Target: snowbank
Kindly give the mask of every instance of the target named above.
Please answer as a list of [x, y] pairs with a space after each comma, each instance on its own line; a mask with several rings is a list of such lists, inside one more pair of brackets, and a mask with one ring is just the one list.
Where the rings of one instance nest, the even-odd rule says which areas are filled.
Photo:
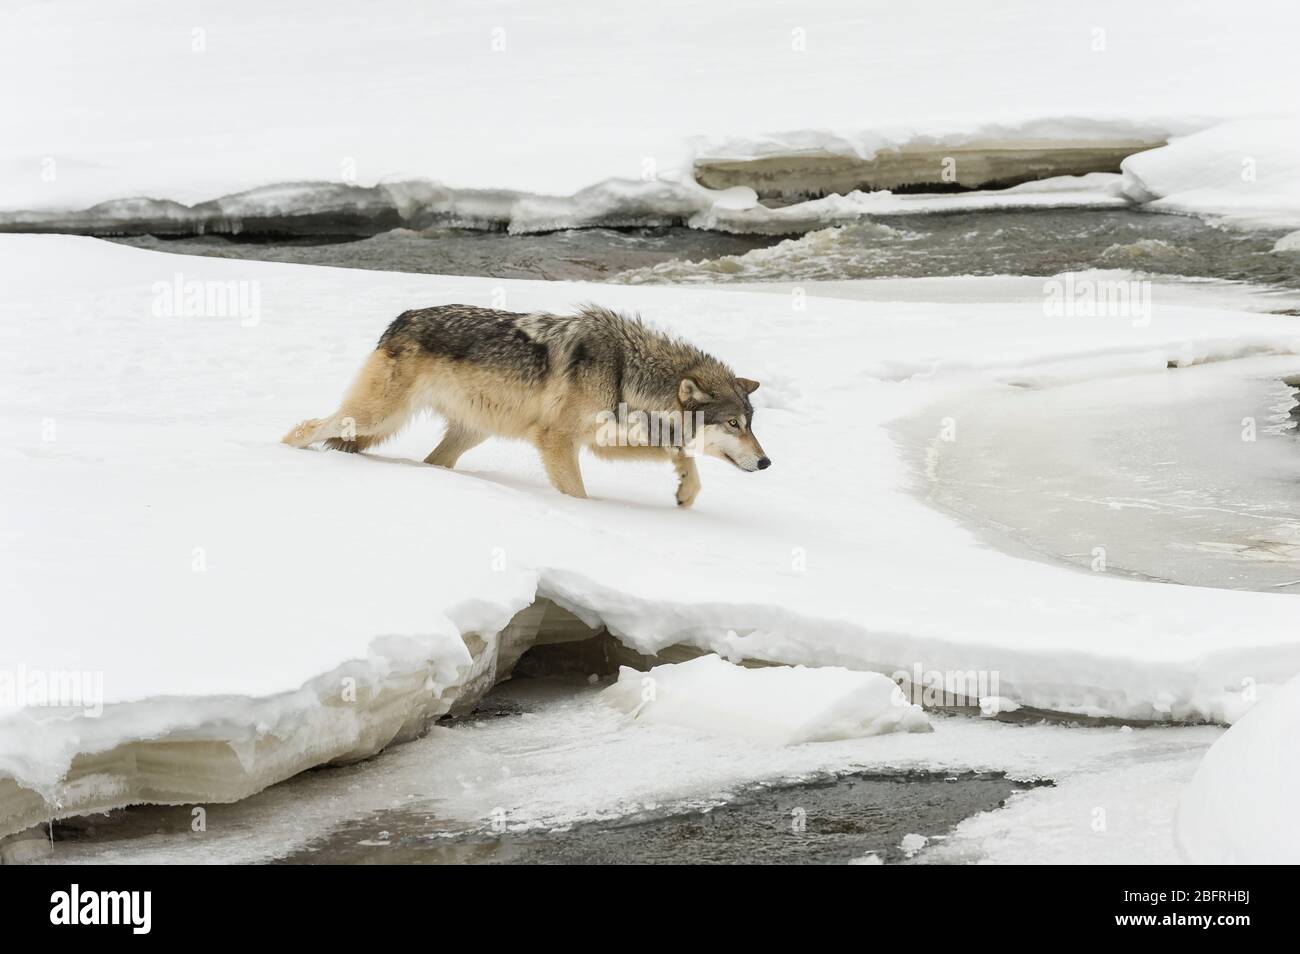
[[[422, 276], [166, 255], [68, 236], [0, 236], [0, 424], [11, 437], [0, 450], [8, 494], [0, 545], [0, 597], [7, 609], [0, 673], [90, 673], [100, 716], [34, 704], [0, 715], [0, 772], [21, 818], [168, 794], [147, 771], [173, 762], [124, 759], [97, 775], [94, 760], [144, 741], [200, 740], [207, 746], [187, 777], [222, 788], [195, 768], [240, 765], [251, 786], [300, 765], [363, 753], [494, 677], [501, 637], [518, 613], [543, 596], [645, 655], [676, 646], [739, 660], [933, 676], [946, 687], [968, 674], [991, 683], [976, 694], [1043, 709], [1133, 719], [1222, 721], [1240, 708], [1243, 685], [1280, 684], [1300, 669], [1292, 596], [1141, 583], [1016, 559], [988, 549], [909, 492], [913, 475], [884, 425], [965, 388], [1076, 379], [1257, 353], [1300, 353], [1295, 319], [1235, 311], [1212, 292], [1154, 293], [1151, 319], [1045, 316], [1041, 294], [999, 297], [1005, 279], [893, 283], [883, 302], [807, 298], [801, 311], [783, 294]], [[588, 501], [552, 492], [530, 447], [489, 440], [450, 472], [418, 464], [437, 440], [437, 425], [421, 422], [376, 454], [295, 451], [277, 443], [288, 424], [330, 409], [385, 325], [405, 308], [451, 301], [562, 311], [588, 299], [641, 313], [761, 380], [756, 428], [775, 465], [758, 475], [704, 461], [702, 497], [689, 513], [674, 507], [671, 474], [656, 467], [585, 462]], [[362, 710], [395, 685], [382, 718]], [[204, 293], [196, 311], [174, 292], [191, 286]]]
[[777, 745], [839, 740], [895, 732], [931, 731], [929, 720], [919, 705], [908, 703], [900, 688], [883, 674], [855, 672], [839, 667], [740, 667], [711, 654], [687, 662], [653, 667], [648, 673], [622, 667], [617, 682], [603, 693], [602, 700], [639, 720], [684, 726], [709, 734], [732, 735]]
[[1132, 156], [1123, 162], [1123, 193], [1150, 210], [1203, 215], [1242, 227], [1300, 228], [1300, 118], [1233, 121], [1175, 140], [1166, 146]]
[[[909, 7], [880, 0], [818, 0], [793, 11], [779, 0], [757, 0], [738, 18], [732, 9], [668, 0], [649, 9], [628, 0], [605, 3], [597, 18], [579, 0], [559, 0], [542, 11], [511, 1], [448, 0], [434, 10], [403, 0], [372, 0], [363, 19], [343, 0], [316, 4], [310, 18], [289, 6], [235, 0], [195, 13], [153, 0], [125, 6], [62, 1], [4, 5], [0, 36], [20, 38], [0, 58], [0, 82], [25, 93], [6, 105], [6, 139], [0, 146], [0, 209], [80, 209], [134, 195], [191, 204], [276, 183], [332, 182], [340, 189], [433, 179], [452, 189], [567, 197], [607, 181], [690, 183], [692, 169], [740, 160], [785, 163], [806, 175], [810, 160], [931, 162], [955, 151], [957, 183], [1005, 178], [994, 166], [1009, 158], [1038, 176], [1070, 172], [1068, 150], [1099, 150], [1089, 168], [1223, 119], [1295, 111], [1299, 81], [1291, 65], [1297, 10], [1265, 0], [1130, 3], [1100, 0], [1077, 12], [1026, 0], [1002, 4], [997, 17], [960, 0]], [[844, 195], [861, 187], [836, 183], [832, 190]], [[48, 61], [51, 48], [62, 51], [57, 69]], [[1057, 156], [1042, 165], [1034, 150]]]
[[1177, 820], [1177, 836], [1180, 849], [1188, 861], [1197, 864], [1294, 864], [1300, 861], [1300, 828], [1296, 822], [1296, 799], [1300, 786], [1300, 764], [1295, 757], [1300, 728], [1300, 675], [1264, 698], [1210, 748], [1182, 797]]

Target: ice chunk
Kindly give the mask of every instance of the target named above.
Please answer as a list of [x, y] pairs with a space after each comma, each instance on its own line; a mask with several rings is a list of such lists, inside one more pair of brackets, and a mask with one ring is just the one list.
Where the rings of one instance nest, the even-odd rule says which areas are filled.
[[929, 837], [916, 833], [909, 833], [903, 837], [899, 846], [904, 853], [906, 857], [910, 858], [925, 848], [929, 841]]
[[1278, 239], [1273, 247], [1272, 251], [1277, 253], [1286, 252], [1300, 252], [1300, 229], [1289, 233]]
[[606, 702], [642, 720], [686, 726], [711, 734], [733, 735], [778, 745], [835, 740], [894, 732], [931, 732], [928, 718], [919, 706], [909, 703], [898, 686], [882, 674], [847, 670], [840, 667], [783, 666], [744, 668], [711, 654], [683, 663], [662, 665], [643, 673], [623, 666], [618, 681], [601, 696]]
[[1020, 704], [1014, 700], [999, 696], [985, 696], [979, 698], [979, 706], [981, 715], [987, 717], [994, 717], [1000, 714], [1013, 712], [1021, 708]]

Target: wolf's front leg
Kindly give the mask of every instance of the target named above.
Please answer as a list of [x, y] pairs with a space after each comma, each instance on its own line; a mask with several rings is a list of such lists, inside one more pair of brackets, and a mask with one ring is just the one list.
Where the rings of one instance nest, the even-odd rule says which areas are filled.
[[555, 488], [565, 494], [584, 499], [586, 495], [579, 464], [579, 445], [572, 435], [555, 431], [545, 431], [538, 435], [536, 442], [548, 476]]
[[456, 422], [449, 422], [443, 438], [439, 444], [425, 459], [424, 463], [451, 469], [454, 468], [461, 455], [485, 441], [487, 435]]
[[694, 458], [682, 451], [674, 451], [673, 456], [673, 465], [678, 478], [678, 485], [676, 493], [676, 499], [678, 506], [689, 507], [693, 504], [701, 488], [701, 484]]

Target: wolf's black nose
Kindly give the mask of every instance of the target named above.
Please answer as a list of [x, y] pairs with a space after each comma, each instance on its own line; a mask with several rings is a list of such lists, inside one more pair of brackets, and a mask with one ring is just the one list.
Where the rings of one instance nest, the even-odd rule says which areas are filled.
[[770, 459], [766, 457], [758, 458], [757, 465], [758, 469], [761, 470], [768, 468], [771, 464]]

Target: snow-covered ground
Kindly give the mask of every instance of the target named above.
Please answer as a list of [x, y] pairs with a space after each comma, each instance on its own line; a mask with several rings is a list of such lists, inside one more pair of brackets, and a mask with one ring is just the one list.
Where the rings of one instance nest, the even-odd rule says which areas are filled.
[[[840, 221], [894, 204], [891, 196], [845, 195], [772, 220], [745, 187], [708, 194], [691, 181], [695, 160], [866, 160], [898, 153], [925, 155], [936, 179], [949, 148], [964, 182], [964, 149], [975, 143], [985, 158], [1016, 150], [1125, 147], [1129, 152], [1214, 126], [1210, 137], [1128, 166], [1127, 192], [1181, 210], [1300, 222], [1294, 185], [1295, 136], [1247, 122], [1296, 115], [1300, 78], [1291, 65], [1297, 8], [1280, 0], [1095, 2], [1084, 8], [1022, 0], [988, 9], [958, 0], [911, 6], [876, 0], [820, 0], [793, 8], [776, 0], [759, 0], [743, 10], [671, 0], [653, 6], [622, 0], [592, 6], [570, 0], [540, 8], [514, 0], [421, 4], [400, 0], [317, 4], [310, 18], [286, 1], [239, 0], [197, 10], [153, 0], [127, 6], [61, 0], [8, 3], [0, 13], [0, 79], [9, 90], [0, 155], [0, 210], [82, 209], [109, 201], [102, 215], [186, 216], [184, 206], [280, 183], [303, 183], [217, 204], [269, 210], [295, 192], [297, 206], [328, 206], [350, 188], [390, 184], [410, 200], [413, 180], [468, 220], [511, 221], [518, 230], [676, 215], [705, 227], [757, 228]], [[365, 207], [390, 196], [369, 194], [346, 199]], [[1259, 176], [1239, 189], [1244, 164]]]
[[[5, 530], [0, 559], [7, 617], [0, 672], [82, 671], [98, 678], [99, 716], [33, 706], [0, 714], [0, 794], [19, 805], [24, 788], [42, 796], [9, 820], [156, 796], [170, 758], [216, 759], [253, 790], [315, 762], [367, 753], [440, 711], [476, 672], [474, 650], [540, 594], [646, 654], [678, 644], [728, 657], [913, 675], [916, 683], [1058, 711], [1132, 719], [1229, 721], [1300, 669], [1292, 596], [1157, 585], [1015, 559], [993, 550], [910, 494], [911, 469], [884, 426], [967, 388], [1055, 384], [1263, 353], [1300, 354], [1296, 319], [1248, 312], [1220, 290], [1154, 285], [1148, 313], [1124, 317], [1050, 316], [1023, 281], [963, 279], [893, 283], [878, 301], [699, 288], [601, 286], [394, 274], [174, 256], [65, 236], [0, 236], [0, 419], [7, 431]], [[587, 461], [588, 501], [552, 492], [530, 447], [491, 441], [467, 455], [454, 473], [418, 464], [436, 441], [437, 425], [425, 422], [368, 456], [294, 451], [276, 442], [294, 421], [329, 410], [389, 319], [406, 308], [451, 301], [563, 311], [586, 299], [640, 312], [758, 378], [756, 429], [775, 465], [759, 475], [703, 464], [703, 494], [690, 512], [674, 507], [670, 472]], [[92, 754], [146, 739], [165, 743], [158, 756], [96, 773]], [[231, 292], [229, 310], [186, 314], [186, 283]], [[935, 433], [961, 428], [960, 415], [934, 421]], [[80, 754], [75, 786], [60, 782]], [[1098, 273], [1072, 280], [1102, 282], [1125, 276]]]

